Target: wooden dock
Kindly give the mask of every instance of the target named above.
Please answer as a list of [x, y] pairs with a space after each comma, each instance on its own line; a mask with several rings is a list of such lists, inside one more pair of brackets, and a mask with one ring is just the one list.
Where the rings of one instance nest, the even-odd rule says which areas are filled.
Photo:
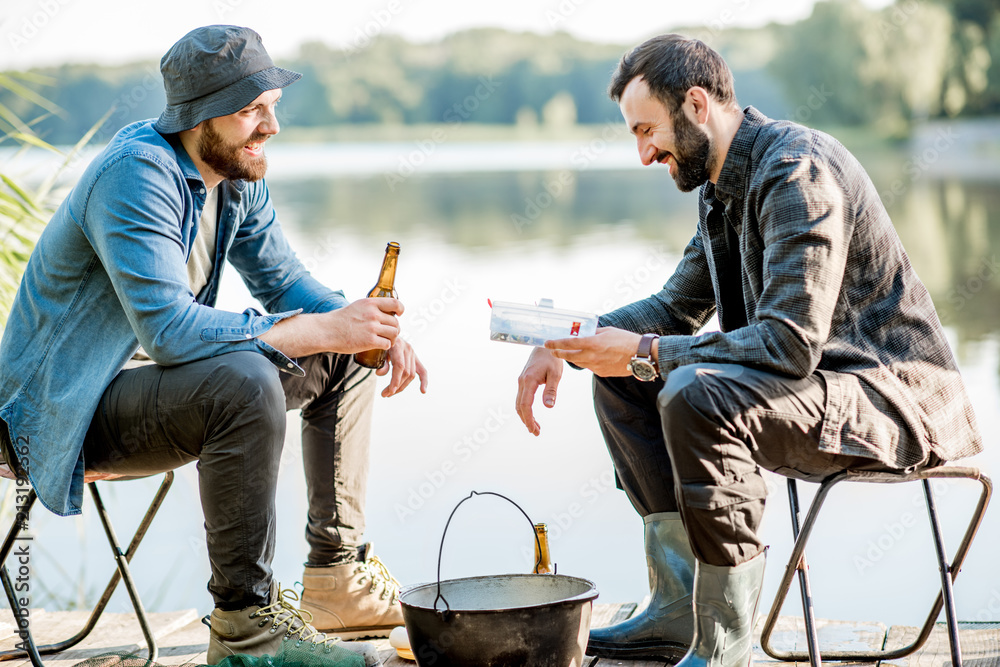
[[[151, 613], [150, 618], [159, 647], [158, 664], [169, 666], [205, 663], [209, 631], [194, 610], [176, 612]], [[132, 614], [104, 614], [96, 629], [83, 643], [58, 655], [45, 658], [45, 664], [57, 667], [68, 667], [91, 657], [111, 652], [132, 652], [146, 649], [140, 629]], [[846, 649], [869, 647], [880, 648], [888, 641], [888, 645], [898, 645], [914, 635], [918, 628], [896, 626], [888, 628], [879, 623], [856, 623], [819, 620], [818, 629], [821, 644]], [[1000, 667], [1000, 623], [963, 623], [961, 627], [963, 660], [968, 667]], [[76, 632], [84, 623], [87, 613], [79, 611], [55, 612], [32, 610], [32, 632], [40, 642], [62, 640]], [[908, 658], [884, 663], [889, 667], [951, 667], [946, 630], [942, 624], [938, 624], [924, 648]], [[805, 645], [800, 618], [782, 617], [775, 632], [774, 643], [782, 647], [802, 649]], [[623, 620], [636, 610], [637, 604], [595, 604], [593, 626], [598, 627]], [[608, 667], [619, 665], [630, 667], [659, 667], [666, 663], [645, 661], [622, 661], [587, 657], [584, 667]], [[416, 664], [399, 658], [385, 639], [376, 642], [386, 667], [411, 667]], [[0, 623], [0, 649], [11, 649], [18, 640], [14, 633], [14, 627], [8, 618]], [[791, 664], [778, 662], [766, 656], [755, 643], [754, 661], [758, 665]], [[28, 660], [15, 660], [8, 663], [12, 667], [30, 667]]]

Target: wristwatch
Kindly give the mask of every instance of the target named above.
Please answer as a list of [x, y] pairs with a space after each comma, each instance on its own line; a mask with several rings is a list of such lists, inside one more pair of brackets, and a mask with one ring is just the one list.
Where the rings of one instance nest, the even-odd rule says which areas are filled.
[[660, 337], [656, 334], [648, 333], [643, 335], [639, 343], [637, 352], [626, 366], [635, 378], [641, 381], [652, 381], [660, 375], [656, 364], [651, 357], [652, 345]]

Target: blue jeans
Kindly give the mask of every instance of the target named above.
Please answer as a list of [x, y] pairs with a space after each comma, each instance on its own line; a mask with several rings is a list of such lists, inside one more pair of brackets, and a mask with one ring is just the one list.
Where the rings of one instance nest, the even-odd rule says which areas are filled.
[[218, 608], [231, 610], [268, 602], [275, 540], [275, 491], [286, 425], [285, 410], [301, 409], [303, 458], [309, 503], [306, 536], [310, 549], [309, 564], [328, 564], [355, 552], [363, 534], [374, 373], [355, 364], [351, 355], [323, 354], [297, 360], [307, 374], [303, 378], [281, 373], [267, 358], [254, 352], [239, 351], [172, 367], [148, 366], [120, 372], [104, 392], [84, 443], [86, 470], [137, 477], [160, 473], [196, 460], [212, 575], [208, 586]]

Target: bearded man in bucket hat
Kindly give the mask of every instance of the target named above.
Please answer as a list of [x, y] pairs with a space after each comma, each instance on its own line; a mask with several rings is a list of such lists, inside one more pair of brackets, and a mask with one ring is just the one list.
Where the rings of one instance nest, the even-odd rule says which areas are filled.
[[[123, 127], [88, 168], [47, 225], [28, 264], [0, 344], [0, 437], [10, 474], [27, 475], [45, 507], [60, 515], [80, 514], [83, 484], [93, 479], [152, 475], [197, 460], [211, 571], [208, 587], [214, 599], [208, 660], [212, 665], [231, 654], [280, 655], [289, 641], [303, 643], [327, 664], [378, 664], [378, 655], [371, 645], [336, 640], [385, 635], [401, 622], [396, 581], [362, 540], [374, 380], [372, 372], [353, 363], [352, 353], [372, 348], [389, 349], [389, 362], [374, 374], [392, 374], [383, 396], [395, 395], [418, 377], [425, 392], [427, 373], [410, 346], [398, 336], [403, 304], [392, 298], [347, 300], [343, 293], [323, 286], [305, 270], [283, 236], [265, 184], [264, 143], [280, 129], [274, 112], [283, 89], [301, 75], [275, 66], [254, 30], [232, 26], [209, 26], [190, 31], [160, 61], [168, 103], [160, 118]], [[303, 455], [309, 502], [306, 536], [311, 550], [303, 579], [305, 615], [291, 603], [298, 596], [274, 583], [270, 566], [275, 548], [275, 492], [287, 409], [303, 410]], [[224, 262], [228, 259], [266, 311], [227, 312], [214, 308]], [[310, 626], [310, 620], [336, 637], [329, 639]], [[15, 462], [13, 442], [28, 455]]]

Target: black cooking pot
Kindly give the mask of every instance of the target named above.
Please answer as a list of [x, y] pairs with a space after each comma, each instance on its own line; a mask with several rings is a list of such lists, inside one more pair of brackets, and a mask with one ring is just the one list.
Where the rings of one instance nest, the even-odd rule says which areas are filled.
[[[585, 579], [557, 574], [512, 574], [474, 577], [441, 581], [440, 576], [440, 550], [437, 582], [405, 587], [400, 594], [402, 610], [411, 648], [420, 667], [524, 667], [582, 667], [588, 640], [593, 601], [599, 595], [593, 583]], [[449, 521], [440, 542], [442, 550]], [[480, 492], [473, 492], [459, 504]], [[481, 492], [509, 499], [491, 492]]]

